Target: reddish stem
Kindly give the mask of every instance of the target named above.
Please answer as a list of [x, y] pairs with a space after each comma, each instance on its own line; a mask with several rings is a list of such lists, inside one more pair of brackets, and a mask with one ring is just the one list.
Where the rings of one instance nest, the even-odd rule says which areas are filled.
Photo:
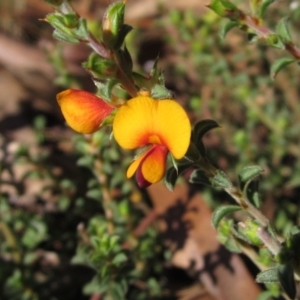
[[[257, 18], [244, 14], [243, 19], [244, 24], [249, 28], [253, 30], [258, 36], [266, 40], [269, 35], [277, 34], [265, 26], [261, 24]], [[291, 55], [297, 59], [300, 59], [300, 49], [292, 42], [289, 42], [285, 43], [285, 48]]]

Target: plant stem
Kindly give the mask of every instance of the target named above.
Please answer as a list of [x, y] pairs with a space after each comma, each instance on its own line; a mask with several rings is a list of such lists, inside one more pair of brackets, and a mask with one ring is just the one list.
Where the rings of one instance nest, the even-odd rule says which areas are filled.
[[[244, 13], [244, 17], [243, 22], [246, 26], [254, 31], [259, 37], [263, 39], [267, 39], [269, 35], [277, 34], [265, 26], [261, 24], [261, 22], [255, 17], [245, 14]], [[284, 44], [286, 52], [287, 51], [296, 59], [300, 59], [300, 49], [291, 41], [289, 42], [285, 42]]]
[[108, 233], [111, 234], [114, 232], [113, 213], [111, 208], [110, 207], [111, 199], [112, 201], [109, 189], [107, 185], [108, 184], [107, 179], [107, 175], [103, 173], [102, 162], [99, 157], [98, 157], [94, 164], [94, 173], [98, 181], [101, 185], [101, 190], [104, 210], [106, 219], [108, 223]]
[[138, 93], [138, 91], [131, 76], [129, 77], [127, 72], [123, 69], [122, 65], [118, 52], [114, 52], [112, 57], [113, 57], [114, 62], [115, 61], [118, 68], [118, 72], [117, 73], [118, 79], [119, 79], [122, 86], [132, 97], [136, 97]]
[[97, 40], [91, 32], [89, 32], [88, 41], [88, 45], [98, 54], [102, 57], [108, 59], [112, 58], [111, 57], [111, 55], [107, 49], [102, 43]]
[[272, 254], [277, 255], [281, 249], [281, 245], [276, 237], [271, 235], [268, 231], [267, 229], [270, 225], [270, 221], [265, 217], [265, 215], [252, 204], [234, 187], [225, 189], [224, 190], [242, 207], [256, 220], [260, 223], [261, 227], [258, 229], [257, 234], [260, 239], [264, 244], [270, 251]]
[[[246, 211], [256, 220], [258, 221], [261, 226], [257, 233], [260, 239], [271, 252], [275, 255], [279, 253], [281, 246], [278, 239], [275, 235], [273, 236], [268, 232], [268, 228], [270, 228], [270, 222], [266, 216], [252, 204], [238, 188], [233, 186], [229, 188], [224, 188], [224, 191], [234, 199], [238, 205], [239, 205]], [[209, 160], [206, 159], [201, 161], [198, 165], [202, 170], [204, 170], [209, 178], [213, 178], [217, 173], [217, 169], [211, 164]]]
[[261, 239], [261, 240], [267, 247], [273, 255], [277, 255], [280, 251], [281, 247], [280, 243], [273, 237], [271, 236], [266, 227], [260, 227], [257, 232], [258, 237]]

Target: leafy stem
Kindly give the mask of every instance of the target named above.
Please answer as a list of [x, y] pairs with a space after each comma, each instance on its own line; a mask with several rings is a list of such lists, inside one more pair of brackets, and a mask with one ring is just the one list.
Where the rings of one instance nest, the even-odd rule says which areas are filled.
[[[258, 37], [262, 39], [267, 40], [269, 36], [276, 35], [276, 33], [275, 32], [271, 30], [260, 22], [257, 18], [250, 15], [244, 14], [244, 18], [243, 23], [250, 29], [257, 34]], [[294, 58], [299, 59], [300, 59], [300, 49], [291, 41], [288, 41], [284, 42], [285, 51], [286, 49]]]

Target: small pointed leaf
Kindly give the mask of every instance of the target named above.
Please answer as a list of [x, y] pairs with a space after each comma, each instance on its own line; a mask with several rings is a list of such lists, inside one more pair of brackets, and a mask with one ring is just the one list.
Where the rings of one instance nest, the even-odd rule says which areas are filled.
[[151, 71], [150, 74], [151, 81], [152, 85], [158, 84], [164, 86], [165, 83], [164, 78], [162, 71], [158, 68], [159, 56], [156, 58]]
[[236, 238], [245, 242], [249, 243], [249, 241], [245, 235], [244, 235], [240, 232], [234, 228], [234, 226], [231, 227], [231, 232]]
[[103, 41], [106, 46], [112, 50], [117, 51], [121, 46], [127, 33], [131, 30], [131, 27], [125, 24], [124, 23], [125, 3], [118, 1], [119, 2], [112, 3], [107, 9], [105, 13], [102, 21], [103, 33]]
[[270, 74], [271, 72], [271, 77], [274, 81], [274, 79], [280, 70], [286, 66], [296, 61], [296, 59], [292, 58], [282, 58], [277, 60], [272, 64]]
[[219, 170], [218, 169], [216, 175], [212, 178], [210, 178], [211, 183], [213, 187], [218, 188], [230, 188], [232, 187], [232, 183], [231, 182], [227, 176], [223, 171]]
[[252, 203], [258, 208], [259, 208], [261, 203], [259, 191], [259, 182], [258, 180], [254, 180], [254, 181], [249, 182], [245, 185], [243, 193], [246, 193], [246, 196], [248, 200]]
[[108, 80], [106, 84], [100, 89], [101, 96], [106, 99], [109, 100], [111, 99], [112, 93], [113, 88], [119, 83], [118, 80], [111, 79], [113, 80]]
[[127, 255], [123, 252], [119, 252], [114, 258], [113, 257], [112, 264], [118, 267], [122, 264], [126, 262], [127, 261], [128, 261]]
[[155, 99], [170, 99], [172, 98], [172, 94], [171, 93], [168, 89], [161, 85], [157, 84], [155, 84], [151, 91], [151, 96]]
[[211, 182], [202, 170], [198, 169], [193, 171], [190, 177], [189, 182], [193, 184], [202, 184], [206, 185], [211, 186]]
[[262, 19], [264, 15], [266, 10], [270, 4], [271, 4], [276, 0], [262, 0], [259, 10], [258, 15], [260, 19]]
[[289, 297], [293, 300], [295, 299], [296, 293], [296, 287], [294, 278], [294, 274], [293, 267], [289, 264], [285, 264], [287, 265], [279, 265], [278, 268], [278, 275], [279, 281], [283, 289]]
[[285, 17], [280, 20], [276, 28], [276, 33], [280, 35], [280, 36], [284, 42], [291, 42], [292, 38], [288, 27], [288, 17]]
[[133, 66], [133, 62], [129, 52], [126, 46], [124, 46], [124, 49], [119, 49], [119, 50], [115, 52], [115, 58], [116, 62], [129, 78], [133, 77], [131, 75]]
[[239, 23], [234, 21], [230, 21], [225, 24], [225, 25], [221, 27], [219, 34], [222, 39], [224, 39], [229, 31], [235, 27], [237, 27]]
[[240, 11], [238, 9], [234, 4], [229, 1], [225, 0], [212, 0], [212, 2], [207, 6], [211, 9], [216, 13], [222, 17], [224, 17], [228, 18], [232, 20], [238, 20], [240, 15]]
[[192, 135], [192, 140], [197, 146], [198, 141], [202, 140], [202, 137], [210, 130], [215, 128], [220, 127], [218, 123], [216, 121], [212, 120], [201, 120], [203, 121], [198, 122], [194, 127]]
[[239, 175], [239, 178], [241, 182], [248, 182], [248, 181], [253, 179], [258, 176], [264, 171], [262, 167], [258, 166], [250, 166], [243, 168]]
[[186, 160], [191, 162], [191, 163], [199, 161], [201, 157], [201, 153], [199, 153], [199, 150], [198, 150], [193, 142], [191, 142], [187, 151], [184, 157], [185, 160], [186, 158]]
[[244, 168], [243, 168], [239, 175], [240, 187], [241, 190], [244, 190], [245, 185], [260, 175], [261, 175], [264, 170], [259, 166], [249, 166]]
[[177, 165], [177, 169], [173, 166], [168, 169], [166, 175], [165, 179], [165, 183], [167, 187], [170, 191], [173, 191], [175, 184], [177, 180], [180, 175], [181, 174], [191, 167], [191, 163], [189, 162], [187, 163], [179, 164]]
[[223, 218], [224, 217], [229, 214], [237, 211], [241, 210], [241, 207], [236, 205], [225, 205], [227, 206], [222, 206], [217, 208], [213, 213], [212, 218], [212, 223], [215, 229], [216, 227], [217, 229], [218, 225]]
[[268, 46], [279, 49], [284, 49], [285, 47], [284, 41], [282, 37], [279, 34], [273, 33], [271, 34], [270, 34], [266, 37], [265, 41]]
[[277, 268], [271, 268], [267, 270], [265, 270], [263, 271], [258, 274], [256, 278], [256, 282], [261, 283], [267, 284], [268, 283], [274, 283], [279, 281], [278, 275], [278, 271]]
[[53, 33], [53, 37], [56, 39], [60, 40], [61, 41], [72, 43], [78, 43], [79, 41], [78, 39], [72, 36], [57, 29], [55, 29]]

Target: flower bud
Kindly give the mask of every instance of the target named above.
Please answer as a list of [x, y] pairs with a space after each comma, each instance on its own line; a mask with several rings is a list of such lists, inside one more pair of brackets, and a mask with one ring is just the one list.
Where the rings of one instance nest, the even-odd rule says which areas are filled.
[[59, 104], [63, 115], [66, 121], [71, 128], [77, 132], [87, 134], [92, 133], [98, 130], [105, 119], [112, 113], [115, 108], [107, 104], [103, 99], [99, 98], [93, 94], [85, 91], [73, 89], [68, 89], [58, 94], [57, 97], [58, 104]]
[[125, 3], [121, 2], [116, 2], [109, 6], [105, 14], [102, 22], [103, 32], [103, 41], [106, 46], [111, 49], [116, 51], [121, 47], [126, 36], [128, 32], [132, 29], [131, 26], [124, 24]]
[[213, 11], [222, 17], [228, 18], [233, 21], [241, 21], [244, 15], [243, 14], [234, 4], [229, 1], [225, 0], [213, 0], [208, 6], [208, 8], [212, 9]]

